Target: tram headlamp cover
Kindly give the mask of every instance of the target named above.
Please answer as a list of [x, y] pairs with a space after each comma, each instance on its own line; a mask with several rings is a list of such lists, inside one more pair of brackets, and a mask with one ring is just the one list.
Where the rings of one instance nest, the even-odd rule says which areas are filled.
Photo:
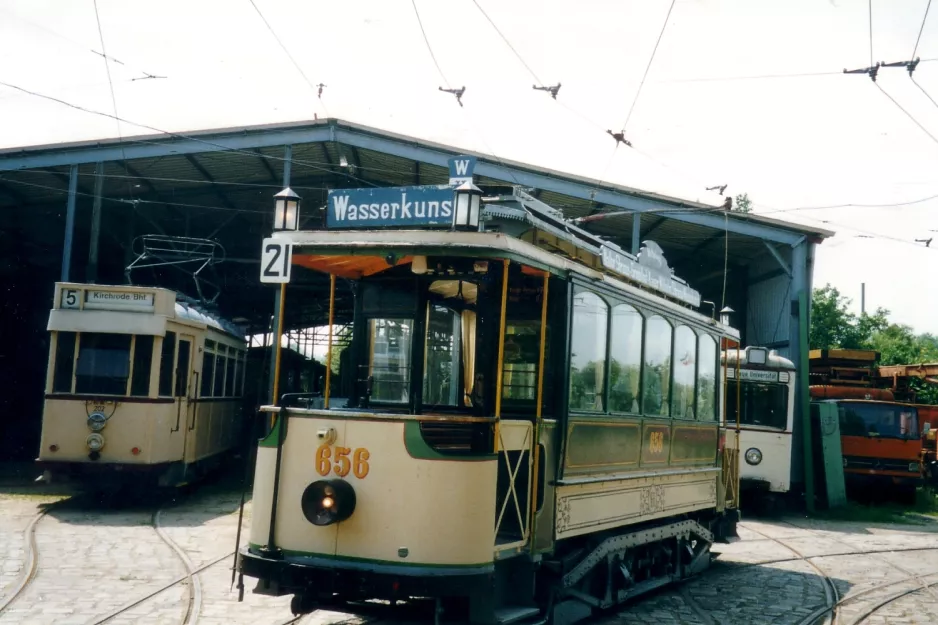
[[753, 465], [758, 465], [762, 460], [762, 453], [759, 449], [755, 448], [749, 448], [745, 453], [745, 459], [748, 464]]
[[104, 429], [107, 423], [107, 418], [102, 412], [95, 412], [90, 414], [87, 420], [88, 427], [94, 432], [99, 432]]
[[337, 479], [319, 480], [307, 486], [302, 495], [301, 506], [304, 515], [311, 524], [318, 526], [326, 526], [346, 520], [354, 511], [356, 503], [355, 492], [350, 483]]
[[105, 441], [104, 437], [98, 433], [92, 433], [87, 437], [86, 442], [88, 448], [93, 452], [98, 452], [104, 447]]

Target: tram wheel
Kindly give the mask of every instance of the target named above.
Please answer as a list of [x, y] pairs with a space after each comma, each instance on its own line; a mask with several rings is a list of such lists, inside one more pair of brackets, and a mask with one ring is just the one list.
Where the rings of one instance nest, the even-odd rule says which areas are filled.
[[296, 593], [291, 600], [291, 611], [294, 616], [299, 616], [309, 614], [313, 612], [318, 608], [315, 600], [311, 595]]

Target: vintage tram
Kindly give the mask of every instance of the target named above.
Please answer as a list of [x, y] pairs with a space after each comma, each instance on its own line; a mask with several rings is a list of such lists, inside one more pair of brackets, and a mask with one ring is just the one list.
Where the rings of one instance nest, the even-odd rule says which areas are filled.
[[757, 346], [748, 346], [742, 350], [727, 349], [722, 356], [727, 367], [726, 423], [729, 428], [735, 428], [739, 417], [740, 485], [743, 501], [754, 503], [765, 512], [781, 511], [787, 502], [795, 480], [793, 460], [794, 442], [795, 368], [793, 363], [773, 350]]
[[[519, 189], [479, 207], [479, 190], [468, 182], [462, 186], [330, 191], [325, 231], [280, 231], [265, 241], [261, 271], [275, 273], [286, 253], [292, 254], [290, 281], [318, 272], [330, 276], [330, 317], [352, 326], [352, 339], [342, 372], [349, 384], [326, 384], [324, 397], [285, 397], [261, 410], [276, 419], [257, 451], [249, 541], [237, 557], [242, 594], [245, 576], [257, 579], [255, 593], [292, 596], [294, 615], [369, 600], [400, 602], [427, 597], [476, 623], [539, 622], [561, 610], [603, 609], [708, 568], [712, 544], [735, 539], [738, 450], [728, 448], [722, 421], [725, 372], [721, 372], [719, 345], [723, 339], [740, 340], [737, 331], [695, 311], [700, 296], [672, 273], [656, 243], [647, 241], [637, 257], [564, 221], [560, 213]], [[336, 288], [352, 291], [350, 310], [336, 310]], [[350, 389], [346, 396], [329, 396], [332, 387]], [[301, 302], [301, 291], [286, 300]]]
[[186, 297], [171, 290], [154, 287], [56, 283], [48, 327], [51, 337], [38, 464], [46, 481], [71, 481], [94, 490], [125, 485], [179, 486], [194, 481], [218, 465], [243, 440], [245, 421], [240, 398], [243, 392], [246, 348], [245, 334], [240, 328], [199, 307]]

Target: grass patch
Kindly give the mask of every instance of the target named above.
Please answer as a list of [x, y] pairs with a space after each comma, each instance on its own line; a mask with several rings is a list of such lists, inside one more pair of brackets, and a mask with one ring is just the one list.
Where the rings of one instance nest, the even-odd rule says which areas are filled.
[[849, 500], [845, 506], [834, 509], [816, 512], [814, 516], [819, 519], [841, 521], [875, 523], [893, 523], [923, 525], [938, 521], [938, 496], [931, 488], [919, 488], [916, 492], [916, 501], [912, 504], [904, 504], [891, 501], [886, 501], [865, 503]]

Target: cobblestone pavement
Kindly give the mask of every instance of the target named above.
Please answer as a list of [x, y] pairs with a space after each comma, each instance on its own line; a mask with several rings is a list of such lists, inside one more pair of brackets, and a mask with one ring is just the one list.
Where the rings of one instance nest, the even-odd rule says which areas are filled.
[[[39, 553], [34, 577], [0, 615], [0, 625], [11, 623], [89, 625], [106, 620], [110, 624], [278, 624], [290, 622], [289, 597], [275, 598], [252, 594], [253, 580], [245, 578], [244, 602], [237, 602], [237, 588], [231, 588], [231, 567], [238, 517], [238, 491], [220, 486], [207, 486], [162, 508], [158, 518], [160, 533], [155, 527], [155, 503], [103, 509], [47, 492], [30, 492], [25, 489], [0, 489], [0, 607], [29, 573], [27, 539], [29, 524], [44, 507], [59, 499], [35, 525], [35, 543]], [[864, 623], [938, 623], [938, 524], [874, 526], [793, 518], [782, 521], [744, 521], [739, 530], [741, 542], [715, 547], [720, 554], [711, 569], [698, 578], [639, 600], [614, 613], [594, 616], [588, 625], [661, 623], [687, 625], [796, 624], [837, 598], [845, 598], [839, 609], [842, 624], [853, 623], [871, 609], [880, 607]], [[300, 620], [301, 625], [353, 624], [359, 620], [339, 613], [319, 611]], [[183, 556], [193, 569], [205, 568], [188, 584]], [[250, 526], [250, 501], [245, 508], [244, 528]], [[834, 596], [820, 571], [829, 577], [836, 591]], [[878, 607], [902, 592], [907, 595]], [[795, 551], [809, 558], [815, 568]]]

